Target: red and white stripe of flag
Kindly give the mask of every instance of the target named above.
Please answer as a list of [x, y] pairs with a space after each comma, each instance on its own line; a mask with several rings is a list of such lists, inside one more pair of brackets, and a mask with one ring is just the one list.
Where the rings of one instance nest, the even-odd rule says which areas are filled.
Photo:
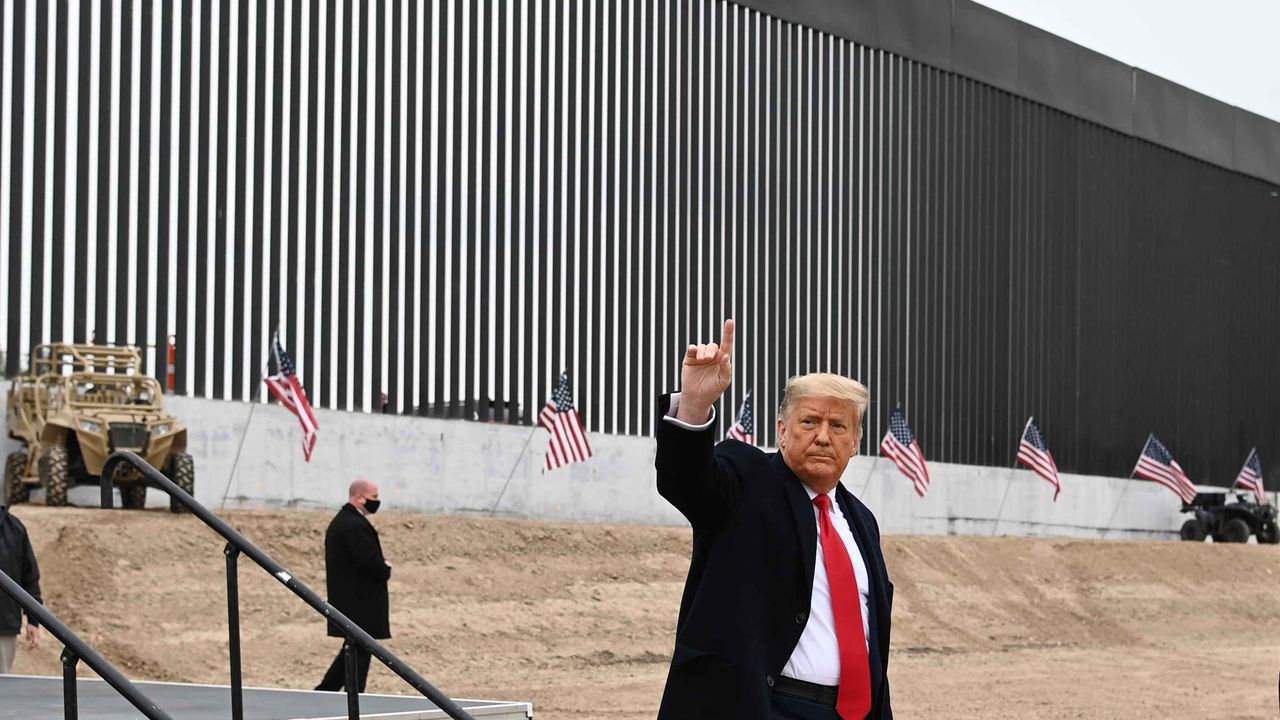
[[304, 452], [304, 458], [309, 461], [316, 442], [318, 425], [313, 410], [296, 374], [287, 376], [277, 375], [269, 376], [263, 379], [273, 394], [283, 406], [298, 417], [303, 431], [302, 443]]
[[1253, 466], [1253, 461], [1257, 452], [1256, 448], [1253, 448], [1247, 457], [1245, 463], [1237, 477], [1235, 484], [1246, 489], [1253, 491], [1255, 498], [1259, 504], [1267, 504], [1267, 498], [1263, 478]]
[[1165, 486], [1179, 496], [1186, 503], [1192, 503], [1197, 493], [1196, 489], [1177, 462], [1172, 460], [1167, 467], [1144, 455], [1139, 459], [1135, 472], [1137, 476], [1153, 481]]
[[551, 434], [550, 444], [545, 459], [544, 472], [556, 469], [570, 463], [584, 461], [593, 455], [576, 408], [563, 412], [558, 412], [550, 401], [539, 414], [539, 424]]
[[1041, 451], [1030, 443], [1023, 440], [1020, 445], [1016, 459], [1055, 487], [1054, 500], [1055, 502], [1060, 492], [1060, 483], [1058, 471], [1055, 463], [1050, 453]]
[[903, 446], [893, 435], [891, 431], [886, 433], [881, 445], [881, 451], [894, 462], [897, 467], [912, 481], [916, 492], [920, 497], [924, 497], [927, 492], [931, 482], [929, 474], [918, 441], [914, 441], [908, 446]]
[[1054, 499], [1055, 503], [1061, 490], [1058, 470], [1051, 454], [1047, 449], [1043, 451], [1027, 440], [1027, 431], [1035, 418], [1029, 418], [1022, 437], [1016, 459], [1055, 487]]

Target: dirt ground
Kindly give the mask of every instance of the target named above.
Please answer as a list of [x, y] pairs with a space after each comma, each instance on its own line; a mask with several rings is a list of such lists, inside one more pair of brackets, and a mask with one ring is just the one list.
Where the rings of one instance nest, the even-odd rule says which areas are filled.
[[[1046, 539], [889, 536], [884, 549], [896, 590], [890, 671], [896, 715], [902, 718], [1276, 718], [1280, 639], [1280, 547]], [[391, 583], [393, 650], [452, 696], [532, 701], [539, 719], [652, 718], [659, 702], [689, 550], [689, 530], [389, 513], [374, 518], [395, 569]], [[60, 617], [133, 678], [226, 684], [226, 613], [222, 542], [194, 518], [155, 511], [137, 512], [19, 506], [14, 512], [28, 525], [41, 562], [47, 602]], [[338, 649], [318, 616], [250, 562], [242, 559], [241, 596], [246, 685], [311, 688]], [[323, 591], [322, 537], [330, 515], [323, 512], [226, 512], [227, 520], [312, 587]], [[46, 635], [42, 648], [19, 651], [16, 673], [59, 674], [59, 647]], [[370, 678], [371, 691], [404, 692], [409, 688], [376, 662]]]

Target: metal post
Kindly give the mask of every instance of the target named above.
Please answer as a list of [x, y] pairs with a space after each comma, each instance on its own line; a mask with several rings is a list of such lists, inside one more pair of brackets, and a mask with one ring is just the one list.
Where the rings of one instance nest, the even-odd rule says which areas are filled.
[[360, 720], [359, 703], [358, 668], [357, 669], [358, 654], [355, 644], [348, 639], [344, 641], [343, 649], [345, 658], [345, 685], [348, 701], [348, 714], [349, 720]]
[[68, 648], [64, 648], [61, 657], [63, 668], [64, 714], [65, 720], [78, 720], [78, 706], [76, 670], [79, 660], [78, 656]]
[[238, 600], [238, 559], [241, 551], [229, 542], [223, 547], [226, 558], [229, 642], [232, 720], [243, 720], [242, 673], [240, 639], [240, 616]]

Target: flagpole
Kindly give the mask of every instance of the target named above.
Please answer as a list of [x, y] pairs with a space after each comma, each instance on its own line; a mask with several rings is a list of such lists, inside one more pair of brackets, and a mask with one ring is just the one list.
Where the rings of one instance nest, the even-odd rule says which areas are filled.
[[520, 453], [517, 457], [515, 462], [497, 499], [490, 510], [490, 516], [494, 515], [518, 467], [528, 446], [537, 430], [538, 426], [534, 425]]
[[865, 493], [874, 472], [874, 470], [881, 457], [879, 454], [873, 456], [873, 461], [872, 465], [869, 469], [861, 491], [858, 496], [860, 500], [865, 497]]
[[[1017, 457], [1015, 452], [1015, 457], [1011, 467], [1007, 485], [992, 528], [991, 535], [995, 536], [998, 525], [1002, 515], [1003, 509], [1017, 469]], [[1027, 429], [1035, 417], [1031, 415], [1024, 427], [1024, 431], [1020, 437], [1019, 444], [1021, 444], [1022, 438], [1025, 438]]]
[[232, 467], [229, 473], [219, 510], [225, 509], [225, 504], [248, 434], [252, 419], [258, 405], [262, 403], [265, 385], [263, 379], [269, 371], [270, 357], [270, 349], [268, 349], [268, 355], [262, 375], [259, 379], [259, 392], [256, 400], [252, 403]]
[[1003, 511], [1016, 471], [1016, 458], [1015, 463], [1010, 469], [1009, 475], [1004, 493], [992, 528], [991, 535], [995, 537]]
[[[1112, 513], [1102, 534], [1104, 538], [1110, 530], [1115, 517], [1128, 489], [1131, 484], [1131, 480], [1135, 474], [1137, 469], [1137, 463], [1126, 480], [1125, 485]], [[1149, 436], [1139, 457], [1139, 463], [1146, 450], [1154, 434], [1149, 432]]]

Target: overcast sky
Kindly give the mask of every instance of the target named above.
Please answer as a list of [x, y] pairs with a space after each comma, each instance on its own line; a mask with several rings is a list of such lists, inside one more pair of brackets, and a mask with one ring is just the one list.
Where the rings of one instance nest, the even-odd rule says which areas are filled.
[[1280, 0], [1219, 0], [1213, 3], [1202, 0], [975, 0], [984, 5], [1072, 41], [1225, 102], [1280, 121]]

